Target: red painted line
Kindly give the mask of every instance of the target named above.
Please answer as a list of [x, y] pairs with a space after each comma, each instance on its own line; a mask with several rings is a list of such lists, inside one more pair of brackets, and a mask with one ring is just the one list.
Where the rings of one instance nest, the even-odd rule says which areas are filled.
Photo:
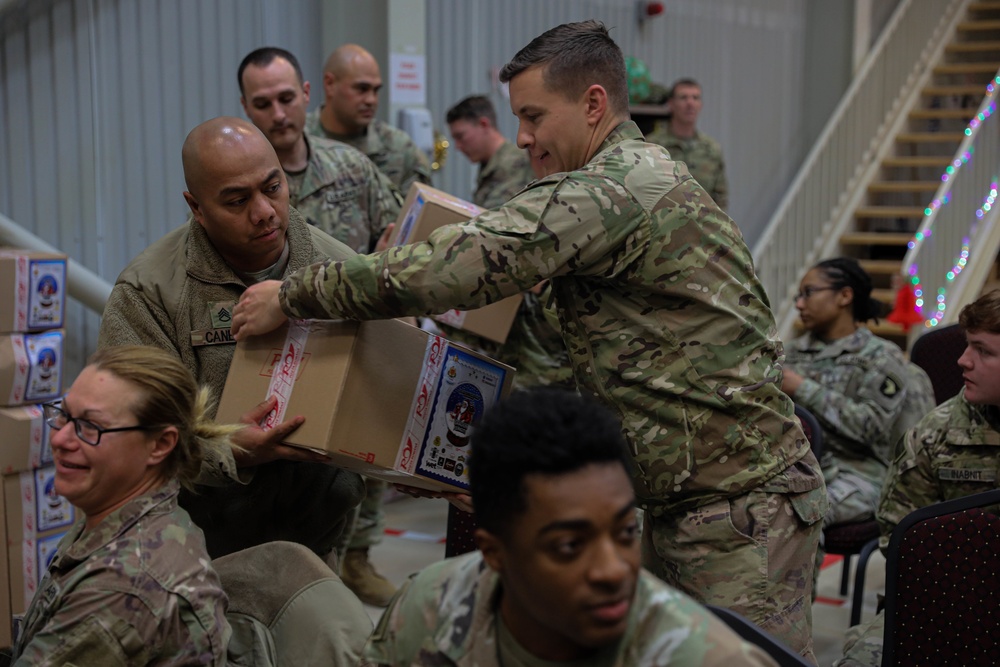
[[446, 542], [446, 537], [444, 536], [405, 530], [386, 528], [383, 533], [390, 536], [416, 541], [429, 542], [443, 544]]
[[838, 598], [831, 598], [823, 596], [818, 596], [814, 599], [816, 603], [824, 604], [834, 606], [843, 606], [846, 602], [846, 600]]

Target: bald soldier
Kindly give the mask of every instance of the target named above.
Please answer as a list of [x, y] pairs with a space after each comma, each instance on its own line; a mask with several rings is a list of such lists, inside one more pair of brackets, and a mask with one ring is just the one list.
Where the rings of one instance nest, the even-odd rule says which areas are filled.
[[366, 319], [471, 308], [498, 301], [550, 278], [563, 334], [581, 393], [593, 395], [616, 411], [636, 466], [633, 481], [638, 503], [647, 511], [643, 534], [643, 564], [668, 583], [703, 601], [739, 612], [804, 655], [812, 658], [811, 605], [813, 562], [827, 501], [822, 477], [787, 396], [780, 390], [782, 350], [767, 297], [738, 228], [680, 163], [672, 161], [664, 148], [646, 142], [629, 116], [624, 57], [602, 23], [589, 21], [560, 25], [536, 38], [501, 69], [500, 79], [510, 84], [510, 107], [519, 120], [518, 145], [528, 149], [542, 176], [505, 204], [460, 225], [441, 226], [424, 242], [311, 266], [283, 281], [263, 282], [248, 291], [234, 313], [234, 334], [240, 337], [277, 328], [288, 316]]
[[383, 84], [378, 63], [368, 51], [355, 44], [346, 44], [333, 51], [324, 66], [323, 83], [325, 97], [323, 106], [307, 115], [306, 131], [310, 134], [344, 142], [356, 148], [369, 157], [405, 196], [413, 182], [431, 184], [431, 168], [427, 157], [405, 132], [375, 118], [378, 106], [378, 96]]
[[[236, 343], [229, 331], [233, 307], [249, 284], [285, 277], [316, 261], [353, 256], [354, 251], [306, 223], [300, 214], [289, 206], [286, 179], [273, 147], [255, 126], [238, 118], [220, 117], [201, 124], [190, 132], [181, 150], [187, 191], [183, 193], [193, 219], [158, 240], [132, 261], [119, 275], [104, 312], [98, 340], [99, 347], [133, 344], [158, 346], [175, 354], [218, 399], [224, 385]], [[249, 410], [243, 419], [248, 425], [232, 438], [240, 448], [204, 463], [196, 493], [182, 493], [181, 503], [205, 533], [209, 554], [215, 558], [240, 549], [279, 539], [303, 543], [321, 556], [328, 555], [364, 491], [358, 475], [321, 463], [320, 455], [283, 445], [281, 441], [304, 421], [302, 417], [291, 418], [266, 433], [256, 425], [275, 405], [270, 399]]]

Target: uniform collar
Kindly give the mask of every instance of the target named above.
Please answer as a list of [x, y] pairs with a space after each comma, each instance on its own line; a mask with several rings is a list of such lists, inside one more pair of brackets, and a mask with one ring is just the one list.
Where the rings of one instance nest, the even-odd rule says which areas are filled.
[[[185, 269], [188, 275], [201, 282], [211, 284], [237, 284], [245, 287], [245, 283], [226, 262], [213, 245], [201, 225], [191, 218], [189, 225], [189, 245]], [[311, 263], [312, 256], [310, 232], [301, 214], [294, 207], [289, 207], [289, 221], [286, 238], [289, 245], [289, 258], [285, 276]]]
[[171, 480], [151, 493], [136, 497], [104, 518], [96, 527], [84, 533], [84, 519], [79, 520], [71, 529], [66, 539], [71, 541], [70, 547], [56, 556], [51, 566], [54, 570], [71, 568], [91, 557], [95, 552], [116, 541], [146, 515], [155, 514], [165, 514], [176, 510], [179, 484], [176, 480]]

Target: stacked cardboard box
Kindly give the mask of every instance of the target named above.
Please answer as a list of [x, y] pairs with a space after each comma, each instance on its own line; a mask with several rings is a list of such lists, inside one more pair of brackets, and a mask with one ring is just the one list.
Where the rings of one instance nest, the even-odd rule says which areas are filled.
[[25, 612], [60, 539], [75, 519], [74, 507], [54, 492], [55, 472], [40, 403], [56, 400], [62, 396], [64, 321], [66, 290], [66, 257], [62, 255], [0, 248], [0, 407], [0, 459], [3, 491], [0, 497], [0, 534], [6, 546], [0, 553], [0, 646], [11, 645], [11, 617]]
[[[395, 246], [426, 240], [434, 230], [444, 225], [465, 222], [482, 213], [484, 209], [434, 188], [420, 183], [413, 183], [398, 218], [390, 243]], [[455, 309], [433, 316], [437, 321], [501, 344], [505, 342], [523, 297], [519, 294], [474, 310], [464, 311]]]

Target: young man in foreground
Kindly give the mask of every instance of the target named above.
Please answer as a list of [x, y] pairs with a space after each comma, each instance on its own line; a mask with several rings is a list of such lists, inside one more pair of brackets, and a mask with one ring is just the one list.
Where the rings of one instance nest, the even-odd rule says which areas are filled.
[[369, 665], [474, 665], [482, 667], [544, 664], [548, 661], [587, 666], [641, 666], [774, 665], [768, 656], [746, 643], [701, 605], [641, 569], [634, 494], [628, 473], [629, 459], [617, 420], [603, 406], [564, 390], [542, 388], [518, 393], [489, 413], [476, 429], [472, 444], [471, 473], [472, 495], [479, 525], [475, 535], [480, 551], [432, 565], [411, 578], [383, 616], [365, 651]]

